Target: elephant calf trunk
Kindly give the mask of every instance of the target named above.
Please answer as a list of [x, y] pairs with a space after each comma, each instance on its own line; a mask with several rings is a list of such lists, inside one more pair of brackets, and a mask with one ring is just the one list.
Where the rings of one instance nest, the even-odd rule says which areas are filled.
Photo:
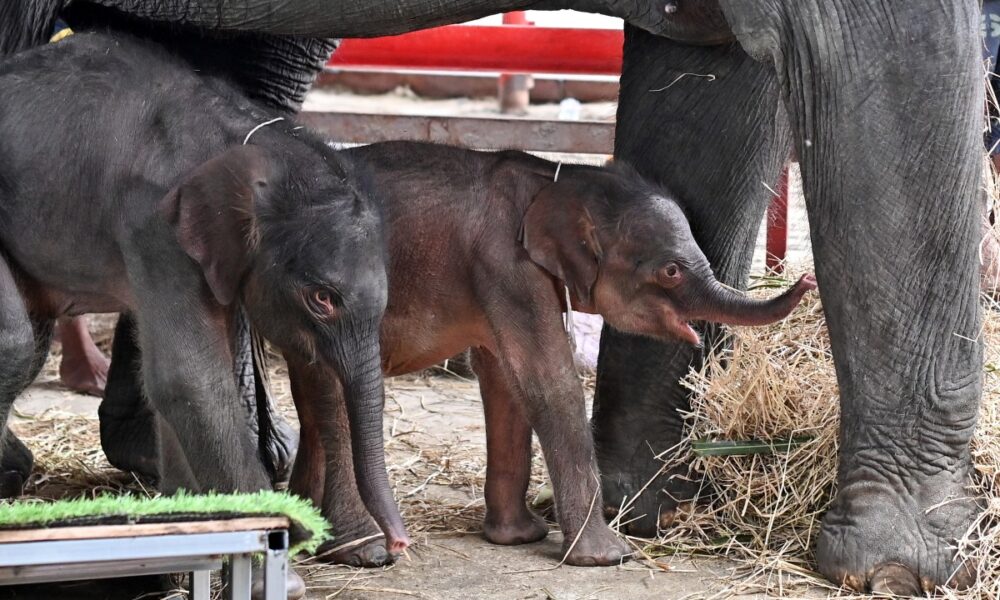
[[703, 305], [692, 315], [691, 319], [709, 321], [731, 325], [748, 326], [767, 325], [781, 320], [788, 316], [799, 303], [806, 292], [816, 289], [817, 285], [814, 275], [806, 274], [801, 277], [791, 288], [779, 296], [769, 300], [755, 300], [716, 283], [712, 284], [710, 292], [706, 294]]
[[360, 494], [368, 510], [385, 535], [387, 551], [394, 555], [399, 554], [409, 546], [410, 541], [389, 484], [386, 471], [382, 425], [384, 404], [381, 372], [377, 351], [370, 360], [366, 361], [368, 368], [347, 378], [347, 405], [350, 424], [355, 473]]

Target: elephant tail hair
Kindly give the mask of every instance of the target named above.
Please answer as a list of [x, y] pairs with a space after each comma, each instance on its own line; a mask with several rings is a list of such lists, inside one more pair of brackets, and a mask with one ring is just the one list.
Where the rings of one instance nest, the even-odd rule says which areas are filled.
[[54, 25], [67, 0], [3, 0], [0, 4], [0, 58], [37, 46], [47, 43], [52, 35]]

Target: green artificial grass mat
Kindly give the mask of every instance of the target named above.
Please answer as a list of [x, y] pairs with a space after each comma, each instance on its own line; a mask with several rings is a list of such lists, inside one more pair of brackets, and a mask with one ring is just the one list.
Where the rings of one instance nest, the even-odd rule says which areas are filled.
[[313, 553], [320, 543], [329, 538], [329, 524], [309, 501], [289, 494], [270, 491], [242, 494], [209, 494], [196, 495], [181, 491], [174, 495], [149, 498], [144, 497], [101, 495], [94, 498], [82, 498], [54, 501], [26, 500], [0, 503], [0, 529], [25, 529], [35, 527], [130, 524], [164, 522], [199, 521], [250, 516], [286, 516], [292, 523], [290, 534], [293, 552], [304, 551]]

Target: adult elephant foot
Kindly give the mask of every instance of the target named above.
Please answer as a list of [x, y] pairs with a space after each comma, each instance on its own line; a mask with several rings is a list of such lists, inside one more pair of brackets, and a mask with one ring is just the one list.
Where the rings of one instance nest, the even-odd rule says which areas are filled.
[[636, 460], [631, 464], [626, 464], [626, 470], [613, 468], [603, 469], [601, 474], [605, 515], [609, 520], [619, 517], [621, 531], [632, 536], [650, 538], [671, 527], [681, 513], [688, 512], [701, 491], [701, 485], [691, 476], [690, 462], [686, 460], [663, 471], [664, 463], [651, 456], [645, 461]]
[[574, 566], [593, 567], [618, 565], [630, 558], [632, 552], [627, 543], [602, 524], [602, 527], [589, 527], [590, 531], [586, 531], [577, 539], [567, 535], [563, 541], [563, 552], [566, 564]]
[[965, 488], [965, 483], [948, 471], [932, 476], [920, 475], [920, 484], [911, 487], [898, 481], [890, 482], [868, 470], [859, 472], [854, 481], [842, 490], [824, 518], [817, 544], [816, 556], [821, 572], [832, 581], [860, 592], [914, 596], [930, 593], [940, 586], [964, 589], [975, 580], [975, 567], [956, 558], [956, 541], [966, 533], [980, 508]]

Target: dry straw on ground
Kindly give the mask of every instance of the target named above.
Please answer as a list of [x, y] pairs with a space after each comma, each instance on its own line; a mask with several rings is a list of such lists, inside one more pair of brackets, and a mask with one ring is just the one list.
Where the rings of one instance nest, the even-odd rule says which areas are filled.
[[[780, 597], [797, 597], [815, 586], [830, 586], [815, 573], [812, 553], [820, 520], [834, 492], [837, 461], [838, 390], [819, 298], [813, 294], [787, 320], [769, 327], [736, 329], [732, 350], [721, 353], [700, 371], [691, 373], [684, 382], [693, 392], [687, 440], [663, 458], [668, 463], [690, 456], [692, 446], [703, 445], [705, 440], [770, 440], [775, 447], [765, 453], [740, 456], [696, 456], [694, 464], [696, 476], [702, 478], [704, 491], [697, 510], [684, 516], [645, 551], [650, 554], [722, 554], [743, 564], [745, 576], [730, 584], [720, 594], [760, 592]], [[976, 528], [975, 542], [964, 541], [962, 550], [982, 566], [978, 583], [969, 591], [945, 591], [949, 598], [967, 600], [1000, 598], [1000, 361], [1000, 312], [988, 309], [982, 334], [987, 350], [983, 410], [974, 446], [976, 488], [986, 499], [986, 509]]]
[[[742, 456], [700, 456], [694, 463], [704, 482], [703, 503], [643, 550], [651, 556], [666, 554], [723, 555], [744, 565], [741, 577], [720, 582], [718, 588], [704, 595], [723, 597], [738, 593], [763, 592], [776, 597], [815, 595], [817, 586], [831, 587], [813, 572], [812, 551], [818, 524], [834, 490], [838, 417], [837, 388], [821, 306], [815, 294], [811, 294], [788, 320], [768, 327], [736, 329], [734, 348], [684, 381], [694, 393], [688, 438], [679, 450], [688, 451], [698, 440], [785, 440], [771, 453]], [[409, 529], [426, 541], [426, 534], [479, 531], [483, 514], [482, 489], [485, 472], [485, 452], [476, 443], [434, 444], [433, 434], [389, 426], [390, 473]], [[38, 465], [28, 488], [29, 495], [46, 498], [80, 496], [102, 491], [148, 493], [136, 479], [109, 467], [101, 453], [95, 419], [53, 414], [17, 423], [17, 430], [36, 454]], [[986, 349], [984, 402], [974, 448], [977, 491], [985, 497], [985, 511], [963, 550], [981, 567], [977, 586], [965, 592], [944, 591], [953, 600], [980, 600], [1000, 598], [1000, 312], [995, 304], [987, 313], [982, 334]], [[312, 565], [300, 565], [310, 584], [332, 592], [368, 578], [363, 572]], [[419, 383], [444, 380], [393, 380], [387, 387], [388, 411], [398, 416], [394, 396]], [[278, 362], [271, 373], [283, 411], [291, 411], [284, 371]], [[450, 384], [439, 393], [475, 396], [474, 382], [461, 387]], [[533, 478], [537, 484], [544, 475], [538, 459]], [[472, 491], [468, 494], [449, 494], [448, 490]]]

